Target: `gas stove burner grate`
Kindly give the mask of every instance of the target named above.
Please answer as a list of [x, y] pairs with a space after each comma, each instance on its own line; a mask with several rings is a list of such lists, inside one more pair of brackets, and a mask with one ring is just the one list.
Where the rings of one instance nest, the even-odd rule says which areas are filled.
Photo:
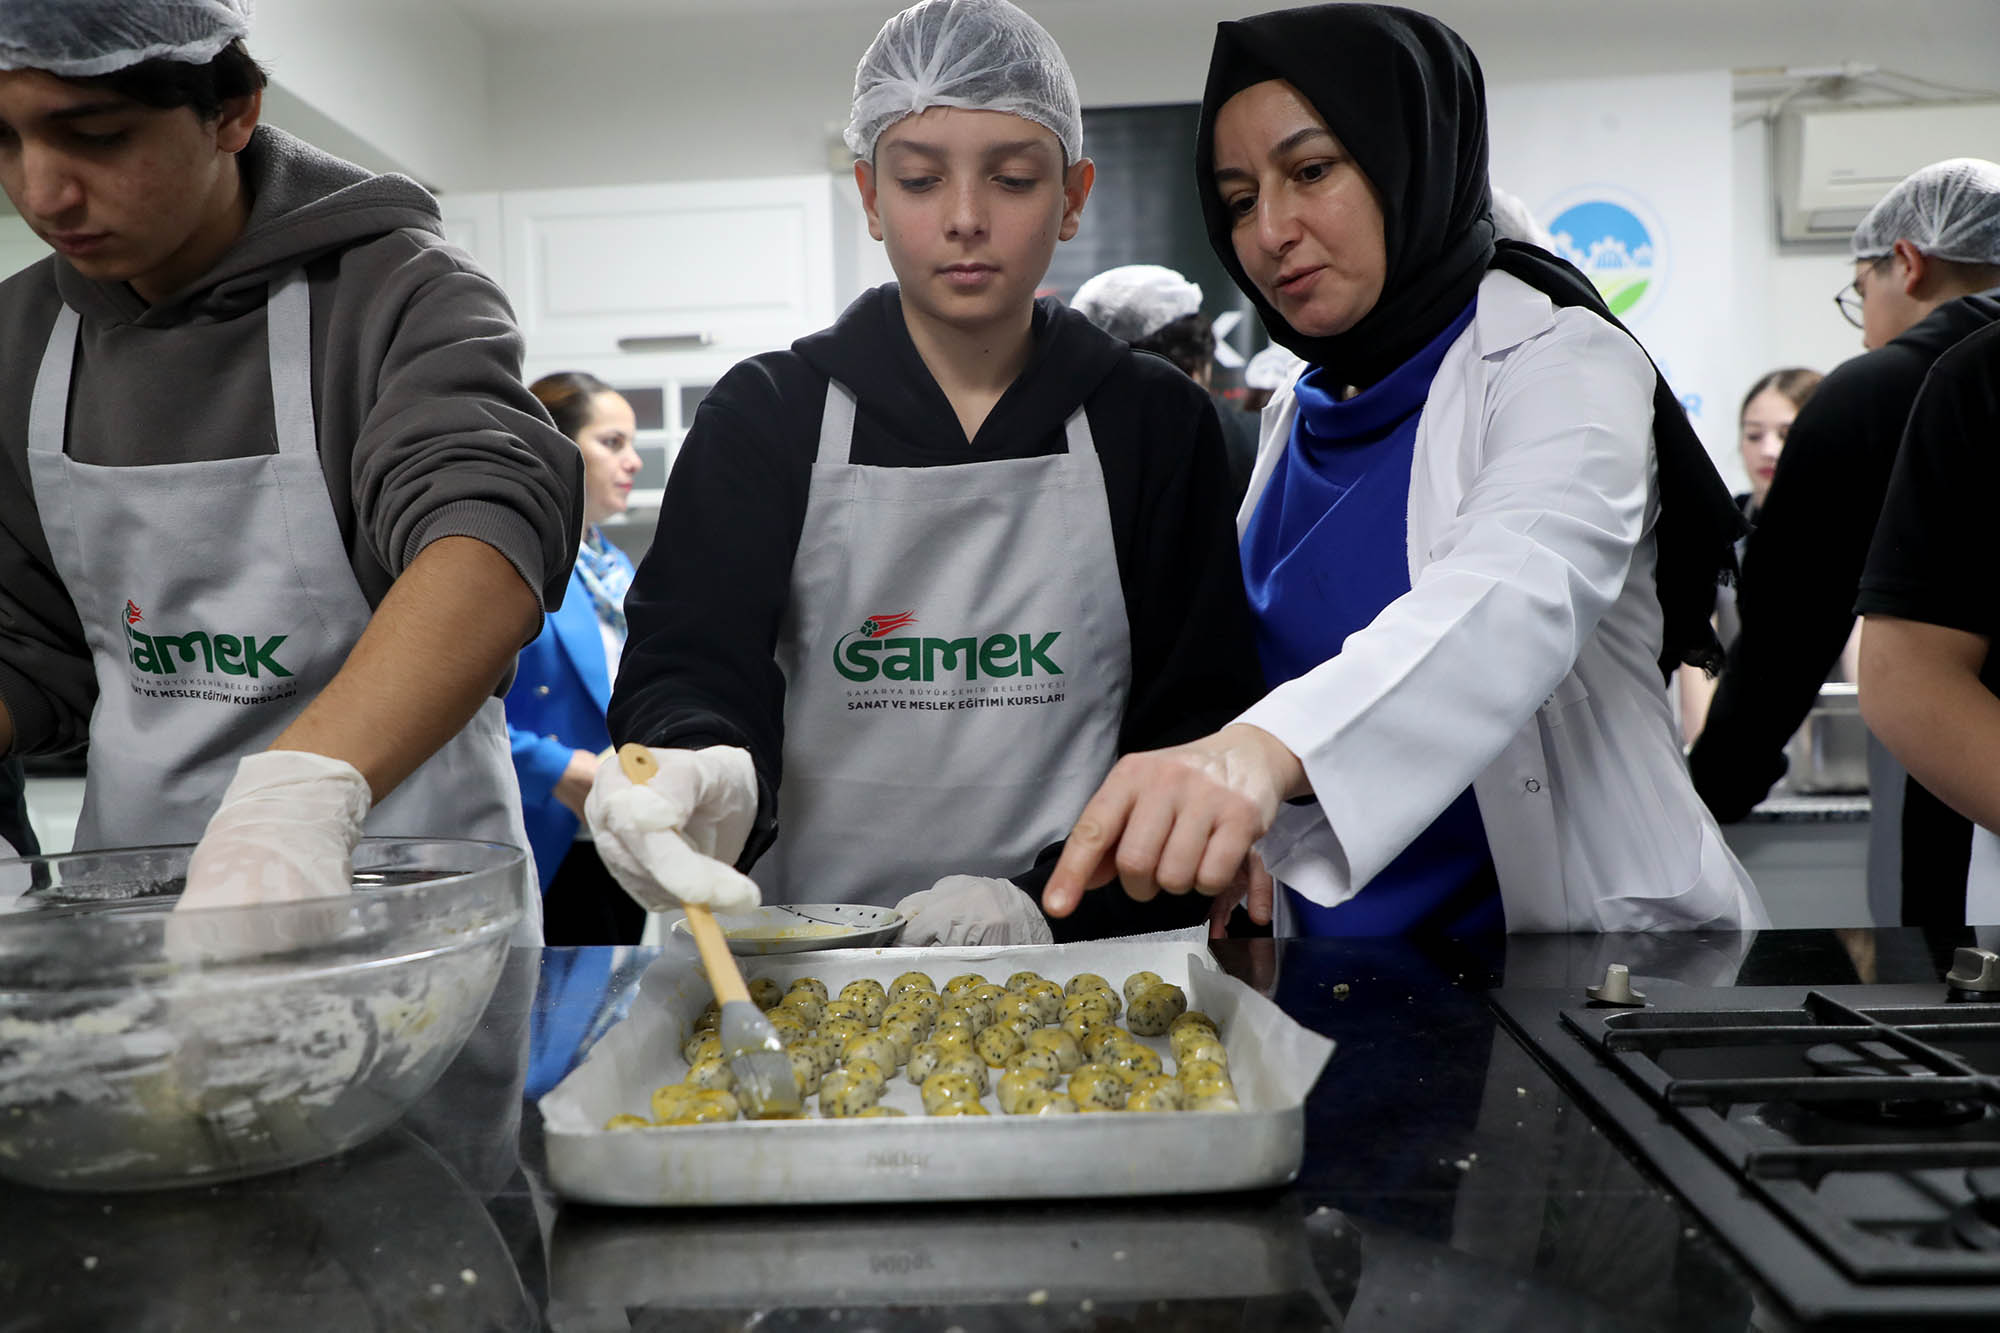
[[1895, 1309], [1907, 1294], [1957, 1289], [1945, 1304], [2000, 1318], [2000, 1017], [1990, 1007], [1942, 1003], [1934, 988], [1892, 1008], [1867, 987], [1846, 987], [1839, 998], [1823, 991], [1713, 991], [1692, 1008], [1609, 1012], [1564, 999], [1538, 999], [1533, 1007], [1548, 1032], [1566, 1031], [1581, 1041], [1542, 1042], [1509, 992], [1495, 1001], [1517, 1030], [1606, 1108], [1682, 1192], [1710, 1180], [1697, 1205], [1745, 1250], [1810, 1256], [1827, 1273], [1803, 1284], [1831, 1283], [1870, 1309]]
[[[1987, 1108], [1978, 1098], [1933, 1098], [1911, 1099], [1891, 1096], [1877, 1099], [1835, 1100], [1815, 1103], [1801, 1110], [1801, 1117], [1817, 1115], [1848, 1123], [1895, 1131], [1944, 1127], [1973, 1123], [1987, 1114]], [[1807, 1048], [1802, 1057], [1818, 1076], [1829, 1078], [1936, 1078], [1936, 1073], [1878, 1041], [1845, 1039]]]
[[1712, 1223], [1808, 1325], [1876, 1330], [1892, 1327], [2000, 1328], [2000, 1014], [1988, 1006], [1947, 1002], [1943, 986], [1803, 988], [1726, 988], [1686, 993], [1684, 1005], [1616, 1011], [1587, 1007], [1574, 992], [1502, 990], [1492, 1000], [1512, 1028], [1577, 1089]]
[[2000, 1253], [2000, 1214], [1991, 1200], [1977, 1199], [1956, 1207], [1949, 1221], [1949, 1235], [1961, 1248], [1983, 1253]]
[[[1979, 1121], [2000, 1106], [2000, 1076], [1984, 1072], [1941, 1042], [2000, 1041], [2000, 1023], [1949, 1008], [1892, 1011], [1893, 1021], [1815, 991], [1806, 995], [1803, 1008], [1810, 1023], [1770, 1022], [1771, 1014], [1733, 1015], [1759, 1021], [1730, 1023], [1731, 1014], [1626, 1013], [1603, 1020], [1605, 1048], [1622, 1056], [1640, 1055], [1655, 1069], [1674, 1051], [1715, 1051], [1729, 1048], [1798, 1047], [1803, 1073], [1782, 1076], [1666, 1077], [1656, 1089], [1667, 1105], [1723, 1111], [1750, 1103], [1788, 1103], [1840, 1118], [1906, 1128], [1915, 1133]], [[2000, 1166], [2000, 1142], [1936, 1142], [1797, 1144], [1747, 1148], [1738, 1160], [1750, 1177], [1816, 1183], [1831, 1171], [1891, 1171]]]

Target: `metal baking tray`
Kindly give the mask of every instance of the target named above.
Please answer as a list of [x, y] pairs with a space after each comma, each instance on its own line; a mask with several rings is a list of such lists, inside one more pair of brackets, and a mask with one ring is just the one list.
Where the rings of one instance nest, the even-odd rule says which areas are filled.
[[[1079, 972], [1098, 972], [1117, 987], [1134, 971], [1150, 970], [1185, 989], [1191, 1005], [1219, 1022], [1242, 1110], [1222, 1113], [1117, 1113], [1056, 1117], [905, 1118], [748, 1122], [615, 1131], [601, 1128], [613, 1114], [642, 1112], [654, 1087], [683, 1078], [682, 1040], [712, 993], [691, 949], [665, 955], [648, 970], [630, 1015], [599, 1042], [584, 1063], [541, 1100], [551, 1183], [565, 1197], [594, 1204], [685, 1207], [1131, 1196], [1225, 1191], [1286, 1184], [1297, 1176], [1303, 1149], [1303, 1103], [1335, 1044], [1297, 1024], [1257, 991], [1217, 969], [1198, 933], [1171, 937], [1040, 947], [840, 950], [757, 962], [745, 969], [749, 978], [817, 976], [832, 990], [863, 976], [887, 982], [905, 970], [928, 970], [937, 981], [968, 970], [997, 981], [1026, 968], [1060, 982]], [[884, 1103], [914, 1107], [917, 1093], [899, 1073]]]
[[[675, 1311], [753, 1307], [766, 1310], [1032, 1303], [1046, 1308], [1054, 1323], [1079, 1304], [1104, 1309], [1118, 1302], [1249, 1299], [1302, 1291], [1323, 1297], [1302, 1209], [1294, 1198], [1179, 1200], [1170, 1210], [1148, 1202], [1037, 1204], [1017, 1208], [875, 1208], [851, 1225], [828, 1227], [822, 1214], [775, 1209], [716, 1212], [565, 1210], [557, 1218], [550, 1241], [549, 1321], [556, 1330], [625, 1327], [589, 1317], [595, 1312], [626, 1319], [641, 1309], [664, 1321]], [[1327, 1298], [1321, 1304], [1337, 1328], [1338, 1312]]]

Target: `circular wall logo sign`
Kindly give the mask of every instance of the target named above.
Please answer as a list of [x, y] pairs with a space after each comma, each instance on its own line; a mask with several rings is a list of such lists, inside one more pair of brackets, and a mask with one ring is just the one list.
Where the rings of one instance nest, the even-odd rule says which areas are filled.
[[1572, 196], [1558, 208], [1548, 225], [1556, 253], [1580, 269], [1594, 283], [1614, 315], [1624, 319], [1641, 311], [1658, 292], [1666, 272], [1658, 227], [1633, 200], [1607, 197], [1604, 191], [1591, 191]]

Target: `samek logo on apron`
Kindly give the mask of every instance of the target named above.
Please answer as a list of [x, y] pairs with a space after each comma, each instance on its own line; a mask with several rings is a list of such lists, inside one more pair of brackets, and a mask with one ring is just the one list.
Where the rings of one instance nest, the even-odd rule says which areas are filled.
[[[288, 635], [233, 634], [195, 628], [178, 634], [143, 633], [138, 627], [145, 615], [133, 600], [126, 599], [122, 619], [130, 664], [140, 675], [133, 683], [136, 692], [156, 698], [196, 698], [248, 704], [264, 703], [294, 696], [296, 688], [281, 683], [294, 675], [277, 657]], [[157, 678], [191, 677], [188, 687], [168, 687]]]
[[1042, 633], [1001, 633], [950, 639], [914, 636], [886, 637], [918, 620], [912, 612], [869, 616], [858, 629], [840, 637], [834, 648], [835, 668], [848, 680], [860, 683], [877, 679], [929, 682], [957, 677], [967, 680], [1033, 677], [1038, 671], [1045, 676], [1062, 676], [1062, 668], [1048, 655], [1062, 631]]
[[[950, 638], [896, 634], [919, 620], [912, 611], [871, 615], [834, 643], [833, 664], [843, 678], [858, 685], [878, 681], [917, 684], [973, 684], [983, 681], [1008, 681], [1063, 677], [1063, 668], [1051, 654], [1063, 631], [998, 633]], [[992, 689], [918, 692], [883, 689], [871, 692], [882, 697], [849, 699], [848, 710], [913, 709], [948, 711], [994, 706], [1016, 706], [1062, 702], [1062, 688], [1038, 685], [1000, 692]]]
[[[1064, 423], [1063, 452], [940, 468], [872, 467], [851, 460], [857, 399], [837, 381], [828, 384], [806, 508], [774, 656], [785, 678], [782, 828], [752, 872], [769, 903], [843, 901], [887, 906], [952, 874], [1016, 875], [1066, 832], [1113, 763], [1130, 680], [1130, 641], [1102, 471], [1081, 406]], [[912, 552], [949, 556], [913, 563]]]

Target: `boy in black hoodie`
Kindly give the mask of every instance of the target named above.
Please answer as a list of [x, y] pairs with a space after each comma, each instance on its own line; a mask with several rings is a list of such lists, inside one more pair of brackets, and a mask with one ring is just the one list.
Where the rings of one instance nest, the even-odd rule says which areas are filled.
[[[1052, 38], [1006, 0], [927, 0], [888, 22], [860, 65], [848, 141], [872, 235], [885, 242], [899, 282], [863, 294], [832, 328], [736, 366], [703, 401], [670, 479], [658, 534], [626, 601], [631, 634], [609, 714], [613, 738], [653, 746], [665, 774], [639, 789], [606, 764], [589, 805], [605, 859], [626, 882], [650, 881], [725, 910], [757, 901], [747, 869], [770, 900], [895, 903], [911, 918], [903, 943], [1044, 943], [1052, 931], [1035, 898], [1075, 814], [1119, 754], [1189, 739], [1228, 721], [1262, 692], [1237, 564], [1220, 427], [1205, 396], [1164, 360], [1134, 352], [1054, 301], [1034, 298], [1056, 243], [1074, 236], [1092, 181], [1074, 83]], [[1190, 924], [1206, 915], [1200, 897], [1145, 904], [1095, 894], [1097, 913], [1062, 922], [1064, 939]]]

